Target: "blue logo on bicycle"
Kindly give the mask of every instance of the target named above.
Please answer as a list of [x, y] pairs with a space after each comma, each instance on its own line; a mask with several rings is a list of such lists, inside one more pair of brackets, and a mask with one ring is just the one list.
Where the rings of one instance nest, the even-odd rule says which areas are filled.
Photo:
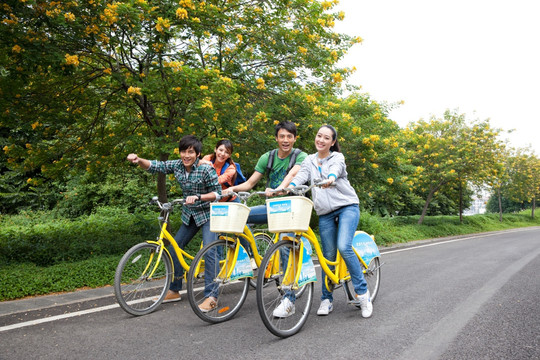
[[376, 244], [371, 236], [366, 233], [362, 231], [357, 231], [353, 239], [352, 245], [357, 254], [367, 263], [365, 264], [369, 264], [373, 258], [381, 256]]
[[211, 216], [228, 216], [229, 205], [213, 205], [211, 208]]
[[277, 201], [269, 203], [269, 207], [268, 212], [269, 214], [286, 213], [290, 213], [292, 210], [291, 204], [291, 200], [280, 200], [282, 201]]

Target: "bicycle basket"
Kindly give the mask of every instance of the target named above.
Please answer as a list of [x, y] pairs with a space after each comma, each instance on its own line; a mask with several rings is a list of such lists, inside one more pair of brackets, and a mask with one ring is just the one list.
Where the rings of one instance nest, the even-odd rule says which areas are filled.
[[244, 229], [250, 210], [249, 206], [239, 203], [211, 203], [210, 220], [210, 231], [218, 233], [243, 233]]
[[311, 200], [302, 196], [291, 196], [289, 197], [285, 197], [266, 200], [268, 221], [268, 227], [270, 232], [289, 232], [308, 231], [313, 205]]

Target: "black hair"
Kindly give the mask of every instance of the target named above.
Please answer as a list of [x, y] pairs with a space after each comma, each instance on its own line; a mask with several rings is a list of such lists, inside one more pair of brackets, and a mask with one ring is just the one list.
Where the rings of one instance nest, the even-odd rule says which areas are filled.
[[297, 134], [297, 130], [296, 126], [293, 122], [289, 121], [282, 121], [275, 126], [275, 136], [277, 136], [279, 131], [279, 130], [284, 129], [289, 132], [292, 133], [295, 138], [296, 138]]
[[323, 128], [325, 127], [331, 130], [332, 132], [332, 139], [334, 142], [334, 144], [330, 147], [330, 151], [342, 152], [337, 138], [337, 130], [332, 126], [328, 124], [325, 124], [320, 127]]
[[192, 135], [187, 135], [183, 137], [182, 137], [179, 142], [179, 151], [184, 151], [190, 149], [188, 148], [193, 148], [198, 156], [201, 154], [202, 148], [202, 144], [200, 140], [194, 136]]

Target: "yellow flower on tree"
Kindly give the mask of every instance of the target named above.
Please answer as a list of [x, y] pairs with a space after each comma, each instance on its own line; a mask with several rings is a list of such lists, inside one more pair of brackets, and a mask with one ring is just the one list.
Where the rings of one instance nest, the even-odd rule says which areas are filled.
[[158, 32], [163, 33], [164, 29], [169, 29], [171, 25], [169, 19], [163, 19], [162, 17], [158, 17], [158, 19], [157, 23], [155, 27]]
[[73, 55], [65, 54], [65, 60], [67, 65], [79, 66], [79, 60], [78, 55]]
[[260, 78], [258, 78], [257, 80], [256, 78], [257, 88], [258, 89], [262, 90], [265, 89], [265, 83], [264, 79]]
[[388, 178], [387, 181], [390, 185], [392, 185], [394, 181], [394, 179], [392, 178]]
[[71, 22], [75, 21], [76, 18], [74, 14], [70, 12], [64, 14], [64, 19], [65, 17], [66, 21]]
[[140, 87], [136, 87], [130, 86], [127, 91], [128, 94], [133, 95], [142, 95], [141, 89]]
[[186, 19], [188, 18], [188, 14], [186, 9], [182, 8], [178, 8], [176, 11], [176, 17], [180, 19]]
[[332, 77], [332, 81], [335, 83], [339, 83], [343, 81], [343, 79], [341, 73], [335, 73], [331, 75]]
[[16, 53], [20, 53], [22, 49], [19, 45], [15, 45], [14, 47], [13, 45], [12, 51]]

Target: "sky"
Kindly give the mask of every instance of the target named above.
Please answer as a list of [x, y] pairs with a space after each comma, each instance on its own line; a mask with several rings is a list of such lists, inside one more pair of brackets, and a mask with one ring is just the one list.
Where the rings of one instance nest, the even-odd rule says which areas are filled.
[[362, 86], [361, 92], [367, 92], [374, 101], [391, 103], [404, 102], [399, 108], [391, 111], [389, 117], [404, 128], [408, 123], [421, 119], [428, 120], [433, 116], [441, 119], [446, 109], [456, 110], [470, 120], [489, 118], [491, 126], [505, 130], [501, 138], [509, 140], [510, 146], [524, 148], [530, 145], [536, 155], [540, 155], [540, 52], [540, 0], [515, 0], [511, 1], [491, 0], [340, 0], [340, 4], [331, 10], [346, 12], [344, 21], [336, 21], [335, 31], [361, 37], [364, 42], [353, 46], [339, 65], [358, 69], [349, 80], [353, 84]]

